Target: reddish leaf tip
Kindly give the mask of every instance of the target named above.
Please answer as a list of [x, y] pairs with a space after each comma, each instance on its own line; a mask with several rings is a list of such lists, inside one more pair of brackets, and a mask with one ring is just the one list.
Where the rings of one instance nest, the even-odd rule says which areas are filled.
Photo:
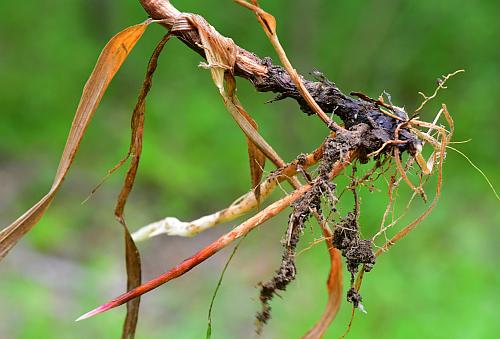
[[74, 321], [76, 321], [77, 322], [94, 316], [104, 312], [114, 307], [110, 304], [106, 304], [106, 305], [99, 306], [99, 307], [84, 314]]

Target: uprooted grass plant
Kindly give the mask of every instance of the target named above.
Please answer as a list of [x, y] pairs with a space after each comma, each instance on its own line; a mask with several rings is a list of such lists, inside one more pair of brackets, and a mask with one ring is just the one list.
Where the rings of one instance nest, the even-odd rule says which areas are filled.
[[[128, 28], [113, 37], [103, 50], [84, 89], [52, 187], [42, 199], [18, 219], [0, 232], [0, 258], [4, 258], [17, 241], [33, 228], [43, 215], [59, 190], [74, 159], [85, 131], [110, 82], [149, 25], [157, 23], [166, 27], [169, 31], [160, 41], [150, 60], [142, 89], [132, 115], [132, 133], [130, 147], [126, 157], [110, 170], [108, 176], [130, 159], [129, 169], [117, 201], [115, 216], [124, 229], [128, 291], [109, 302], [81, 316], [79, 321], [127, 303], [127, 314], [123, 331], [123, 337], [133, 337], [137, 325], [140, 296], [183, 274], [273, 217], [290, 207], [289, 220], [282, 239], [283, 251], [282, 260], [274, 276], [259, 284], [261, 307], [256, 316], [257, 332], [271, 319], [271, 301], [296, 278], [297, 247], [310, 219], [316, 219], [323, 238], [309, 245], [325, 242], [331, 267], [327, 283], [327, 305], [322, 317], [303, 337], [320, 339], [334, 319], [342, 300], [342, 256], [351, 279], [346, 297], [353, 307], [353, 318], [356, 308], [364, 312], [361, 289], [364, 274], [372, 270], [378, 257], [414, 229], [433, 210], [440, 195], [443, 176], [443, 165], [454, 129], [453, 120], [444, 103], [432, 122], [420, 121], [420, 114], [457, 71], [441, 78], [434, 93], [423, 97], [422, 104], [412, 113], [394, 105], [388, 93], [374, 99], [362, 93], [352, 93], [349, 97], [318, 71], [314, 81], [307, 80], [294, 69], [279, 41], [274, 17], [262, 9], [256, 1], [235, 0], [255, 14], [283, 66], [274, 65], [270, 58], [260, 58], [238, 46], [231, 39], [221, 36], [202, 16], [178, 11], [168, 0], [141, 0], [142, 5], [151, 17], [144, 22]], [[168, 217], [143, 227], [131, 234], [124, 217], [124, 209], [137, 174], [142, 148], [146, 102], [159, 57], [168, 41], [175, 36], [207, 61], [200, 66], [209, 70], [224, 105], [247, 139], [252, 188], [228, 207], [214, 213], [189, 222], [183, 222], [174, 217]], [[296, 159], [286, 162], [258, 132], [258, 126], [236, 96], [236, 77], [246, 79], [260, 92], [277, 93], [276, 101], [291, 97], [305, 114], [319, 117], [324, 124], [324, 142], [308, 154], [298, 150]], [[141, 261], [136, 243], [161, 234], [184, 236], [193, 236], [223, 222], [231, 221], [250, 212], [257, 212], [209, 245], [167, 272], [148, 282], [141, 284]], [[359, 198], [359, 189], [374, 190], [374, 183], [387, 182], [387, 202], [378, 230], [368, 237], [360, 220], [362, 202]], [[420, 198], [429, 206], [408, 224], [401, 226], [404, 215], [415, 207], [411, 203]], [[407, 186], [412, 193], [404, 211], [396, 215], [395, 206], [401, 186]], [[265, 206], [265, 202], [285, 180], [293, 187], [294, 191]], [[352, 195], [354, 202], [349, 210], [338, 209], [338, 203]], [[349, 177], [348, 187], [340, 187], [334, 179], [342, 175]], [[266, 159], [277, 168], [263, 178]], [[429, 189], [429, 177], [437, 176], [434, 188]], [[424, 147], [429, 149], [428, 161], [423, 158]], [[209, 314], [208, 337], [211, 333], [211, 319]], [[428, 202], [431, 189], [433, 198]]]

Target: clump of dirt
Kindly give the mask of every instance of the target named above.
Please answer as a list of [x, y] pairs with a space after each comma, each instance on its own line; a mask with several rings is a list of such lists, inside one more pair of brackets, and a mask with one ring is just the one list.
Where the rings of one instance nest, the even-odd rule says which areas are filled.
[[270, 280], [261, 284], [260, 298], [262, 309], [256, 314], [257, 324], [257, 333], [261, 333], [263, 327], [271, 317], [271, 309], [270, 302], [279, 291], [285, 291], [287, 287], [296, 277], [296, 272], [295, 258], [297, 245], [304, 230], [306, 221], [310, 218], [312, 213], [316, 212], [321, 216], [321, 207], [322, 197], [325, 196], [330, 201], [335, 189], [335, 184], [319, 180], [317, 180], [313, 188], [293, 204], [293, 211], [290, 215], [289, 220], [289, 224], [286, 235], [282, 241], [282, 243], [285, 248], [282, 258], [281, 264], [274, 277]]
[[335, 137], [329, 137], [325, 140], [324, 147], [323, 158], [321, 163], [319, 167], [319, 173], [323, 181], [327, 182], [329, 173], [331, 172], [334, 166], [337, 161], [344, 158], [353, 147], [353, 139], [350, 133], [346, 132], [338, 133]]
[[[379, 149], [385, 141], [389, 140], [389, 134], [381, 130], [371, 128], [368, 124], [360, 123], [357, 125], [353, 126], [348, 130], [338, 131], [335, 136], [331, 136], [326, 139], [325, 144], [324, 157], [319, 169], [321, 175], [327, 175], [333, 167], [336, 161], [341, 160], [352, 150], [356, 150], [357, 158], [362, 165], [369, 161], [367, 155]], [[380, 135], [382, 134], [386, 135], [383, 137]]]
[[359, 227], [356, 216], [353, 212], [351, 212], [336, 224], [334, 229], [334, 233], [332, 241], [333, 246], [341, 251], [343, 256], [345, 257], [348, 271], [349, 271], [353, 277], [359, 270], [359, 265], [364, 264], [365, 266], [365, 271], [368, 272], [373, 268], [376, 259], [375, 254], [372, 248], [370, 240], [361, 239], [359, 233]]
[[350, 211], [346, 216], [335, 225], [332, 243], [333, 246], [341, 251], [346, 260], [347, 269], [351, 275], [351, 287], [347, 294], [347, 301], [353, 304], [357, 308], [363, 310], [361, 302], [362, 301], [362, 297], [354, 287], [354, 278], [358, 271], [360, 265], [364, 265], [365, 271], [370, 272], [375, 264], [376, 257], [372, 247], [371, 240], [360, 239], [359, 227], [356, 214]]
[[353, 304], [355, 306], [353, 307], [359, 308], [361, 304], [362, 300], [362, 297], [356, 289], [352, 287], [349, 290], [347, 293], [347, 301]]
[[290, 282], [294, 281], [296, 274], [296, 268], [294, 260], [295, 250], [291, 251], [287, 249], [283, 255], [282, 262], [279, 269], [276, 271], [276, 275], [269, 281], [261, 284], [260, 299], [262, 307], [261, 311], [257, 313], [256, 317], [257, 321], [257, 333], [260, 334], [264, 325], [266, 324], [271, 317], [271, 307], [269, 303], [277, 293], [277, 291], [284, 291]]

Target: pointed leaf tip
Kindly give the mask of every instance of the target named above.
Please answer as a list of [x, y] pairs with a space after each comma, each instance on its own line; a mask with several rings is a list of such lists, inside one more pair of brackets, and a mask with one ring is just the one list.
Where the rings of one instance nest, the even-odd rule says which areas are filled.
[[94, 316], [104, 312], [112, 308], [113, 307], [109, 304], [105, 305], [103, 305], [88, 312], [84, 314], [75, 320], [75, 322], [78, 322]]

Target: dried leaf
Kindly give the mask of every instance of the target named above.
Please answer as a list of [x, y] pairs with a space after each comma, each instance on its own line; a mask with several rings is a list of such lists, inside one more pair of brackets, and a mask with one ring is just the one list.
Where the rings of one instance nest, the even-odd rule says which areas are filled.
[[260, 203], [261, 193], [260, 188], [260, 184], [263, 175], [263, 171], [265, 164], [266, 157], [251, 140], [247, 138], [248, 150], [250, 169], [251, 178], [253, 190], [258, 204]]
[[226, 107], [231, 114], [233, 118], [244, 133], [261, 152], [278, 167], [282, 167], [286, 164], [277, 153], [258, 132], [256, 128], [251, 124], [250, 117], [243, 108], [235, 94], [230, 94], [234, 92], [235, 84], [235, 78], [230, 74], [226, 72], [225, 77], [229, 94], [225, 91], [221, 92], [221, 96], [223, 97]]
[[[225, 78], [226, 78], [227, 90], [229, 98], [240, 115], [235, 121], [241, 126], [238, 122], [241, 117], [245, 118], [250, 124], [253, 127], [254, 131], [250, 131], [249, 135], [254, 135], [254, 137], [249, 137], [247, 133], [243, 130], [247, 136], [248, 152], [252, 186], [258, 204], [260, 200], [260, 184], [262, 177], [265, 164], [266, 156], [259, 148], [257, 144], [252, 140], [261, 137], [258, 132], [258, 126], [254, 119], [248, 114], [239, 101], [236, 95], [236, 85], [234, 77], [226, 73]], [[277, 166], [282, 167], [283, 165], [281, 160], [278, 155], [277, 160]], [[270, 146], [272, 152], [274, 152]]]
[[249, 157], [251, 178], [255, 196], [258, 202], [260, 199], [260, 182], [262, 178], [263, 170], [265, 165], [266, 155], [277, 167], [281, 167], [285, 165], [279, 156], [258, 132], [258, 126], [251, 116], [245, 111], [235, 94], [235, 80], [233, 76], [228, 73], [225, 76], [229, 94], [228, 96], [225, 91], [221, 93], [227, 108], [239, 126], [247, 137], [248, 151]]
[[255, 189], [254, 193], [258, 201], [260, 196], [259, 185], [261, 179], [265, 161], [265, 157], [269, 158], [273, 163], [280, 167], [285, 165], [279, 156], [274, 150], [257, 131], [257, 124], [243, 108], [236, 95], [236, 85], [234, 77], [232, 74], [233, 68], [236, 58], [236, 51], [234, 42], [230, 39], [222, 36], [210, 25], [201, 17], [193, 15], [190, 19], [192, 25], [198, 30], [206, 55], [213, 80], [219, 91], [229, 112], [247, 137], [250, 166], [252, 185]]
[[104, 48], [91, 75], [84, 88], [82, 96], [74, 118], [53, 184], [50, 190], [40, 201], [14, 222], [0, 232], [0, 260], [4, 258], [12, 247], [16, 244], [18, 240], [33, 228], [43, 215], [51, 203], [62, 184], [73, 161], [85, 131], [109, 84], [151, 21], [149, 20], [143, 23], [127, 28], [113, 37]]
[[280, 60], [291, 79], [312, 111], [316, 113], [321, 120], [327, 125], [327, 127], [333, 131], [345, 130], [331, 119], [322, 109], [309, 92], [304, 83], [301, 77], [290, 62], [278, 38], [276, 30], [276, 21], [274, 17], [260, 8], [256, 0], [252, 0], [252, 3], [242, 0], [235, 0], [235, 2], [253, 11], [256, 15], [258, 20], [278, 55]]
[[334, 319], [339, 309], [341, 300], [342, 290], [342, 265], [340, 252], [332, 246], [331, 242], [329, 237], [326, 241], [330, 257], [330, 271], [327, 283], [328, 297], [326, 308], [321, 318], [316, 325], [305, 334], [303, 338], [306, 339], [311, 339], [322, 338], [325, 333]]
[[[260, 203], [260, 183], [262, 179], [264, 167], [265, 167], [266, 156], [251, 139], [247, 137], [248, 152], [251, 178], [252, 187], [258, 204]], [[235, 106], [239, 109], [238, 110], [247, 120], [254, 128], [258, 134], [258, 125], [254, 120], [244, 109], [239, 103]], [[233, 98], [236, 99], [234, 96], [233, 94]]]
[[255, 13], [261, 25], [265, 28], [265, 32], [268, 37], [276, 36], [276, 21], [274, 17], [270, 14], [264, 11], [259, 5], [257, 1], [252, 0], [252, 3], [248, 3], [247, 1], [243, 0], [235, 0], [235, 2], [249, 9]]
[[[134, 184], [142, 151], [142, 147], [146, 101], [147, 96], [152, 86], [152, 78], [157, 67], [159, 57], [166, 43], [171, 38], [168, 33], [159, 43], [150, 60], [144, 82], [133, 113], [131, 126], [132, 130], [131, 142], [127, 157], [132, 155], [132, 159], [121, 191], [118, 198], [115, 210], [115, 216], [124, 228], [127, 278], [127, 290], [129, 291], [141, 285], [141, 264], [140, 255], [138, 250], [127, 226], [124, 216], [124, 209], [130, 193]], [[137, 298], [127, 303], [127, 313], [122, 332], [122, 338], [134, 338], [137, 324], [140, 304], [140, 298]]]

